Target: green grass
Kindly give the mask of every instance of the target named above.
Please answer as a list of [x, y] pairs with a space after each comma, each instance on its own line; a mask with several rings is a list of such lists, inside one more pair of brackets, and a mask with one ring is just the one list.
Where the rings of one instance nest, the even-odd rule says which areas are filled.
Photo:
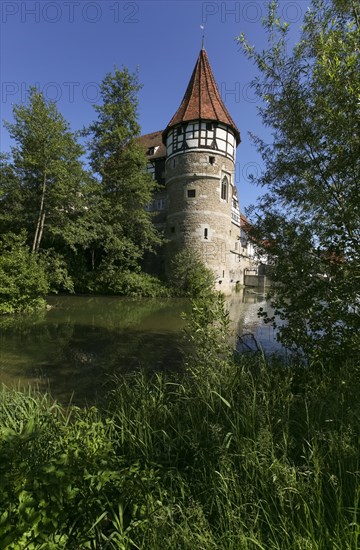
[[360, 541], [359, 511], [358, 506], [360, 493], [359, 472], [360, 371], [358, 363], [344, 361], [341, 365], [285, 365], [278, 361], [267, 361], [262, 357], [233, 357], [223, 338], [227, 318], [221, 318], [215, 331], [203, 322], [209, 313], [201, 303], [191, 321], [194, 347], [184, 374], [153, 374], [138, 372], [116, 379], [104, 408], [62, 408], [46, 396], [3, 389], [0, 395], [0, 548], [19, 549], [131, 549], [326, 550], [358, 549]]

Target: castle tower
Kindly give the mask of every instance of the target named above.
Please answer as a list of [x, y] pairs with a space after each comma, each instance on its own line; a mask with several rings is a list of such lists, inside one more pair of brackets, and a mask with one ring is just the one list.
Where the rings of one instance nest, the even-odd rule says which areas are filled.
[[206, 51], [202, 48], [198, 58], [185, 94], [180, 106], [162, 134], [163, 142], [166, 147], [165, 178], [166, 186], [166, 236], [169, 241], [168, 250], [171, 256], [179, 250], [185, 247], [198, 251], [206, 265], [213, 270], [216, 278], [216, 288], [229, 293], [237, 282], [243, 283], [243, 275], [241, 267], [240, 214], [234, 179], [235, 158], [236, 148], [240, 141], [239, 131], [223, 103], [209, 63]]

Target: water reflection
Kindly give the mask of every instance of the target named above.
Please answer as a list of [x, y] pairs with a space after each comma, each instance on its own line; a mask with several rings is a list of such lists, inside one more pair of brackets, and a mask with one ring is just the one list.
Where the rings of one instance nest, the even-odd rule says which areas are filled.
[[[72, 398], [75, 403], [93, 402], [106, 392], [111, 374], [135, 369], [141, 366], [152, 370], [177, 369], [181, 367], [184, 347], [181, 312], [190, 308], [186, 300], [159, 300], [143, 299], [139, 300], [110, 297], [61, 296], [48, 298], [51, 310], [34, 315], [0, 318], [0, 381], [11, 387], [33, 385], [43, 391], [49, 390], [53, 396], [66, 404]], [[267, 352], [274, 347], [274, 335], [269, 327], [263, 326], [257, 315], [259, 306], [266, 307], [264, 296], [249, 292], [243, 292], [227, 299], [234, 334], [251, 330]]]
[[93, 401], [105, 392], [111, 374], [140, 367], [155, 369], [176, 368], [182, 363], [182, 322], [180, 314], [189, 305], [183, 300], [132, 300], [115, 297], [83, 297], [64, 296], [49, 298], [50, 310], [37, 315], [0, 318], [0, 381], [11, 387], [33, 385], [44, 391], [49, 389], [54, 397], [63, 402], [68, 402], [72, 395], [75, 402]]
[[[266, 295], [260, 292], [245, 289], [227, 299], [227, 304], [232, 322], [233, 336], [233, 344], [236, 345], [237, 335], [252, 334], [254, 338], [248, 338], [251, 348], [255, 350], [258, 346], [266, 354], [282, 352], [284, 348], [276, 341], [276, 332], [271, 325], [266, 325], [258, 315], [259, 307], [268, 312], [271, 317], [274, 312], [266, 300]], [[254, 339], [256, 343], [254, 347]]]

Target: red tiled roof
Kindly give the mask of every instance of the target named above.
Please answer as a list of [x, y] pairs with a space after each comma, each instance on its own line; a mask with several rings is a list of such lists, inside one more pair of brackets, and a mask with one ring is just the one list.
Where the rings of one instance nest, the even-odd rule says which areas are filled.
[[[155, 132], [143, 135], [138, 138], [138, 141], [145, 149], [146, 154], [149, 159], [161, 158], [166, 156], [166, 148], [162, 141], [162, 131]], [[150, 154], [152, 149], [159, 148], [152, 154]]]
[[239, 131], [229, 113], [223, 102], [214, 78], [207, 56], [206, 51], [202, 48], [198, 58], [185, 94], [179, 108], [164, 131], [164, 136], [169, 128], [180, 123], [199, 119], [219, 121], [231, 127], [235, 133], [237, 144], [241, 143]]
[[251, 224], [247, 217], [242, 213], [240, 213], [241, 225], [247, 226], [251, 226]]

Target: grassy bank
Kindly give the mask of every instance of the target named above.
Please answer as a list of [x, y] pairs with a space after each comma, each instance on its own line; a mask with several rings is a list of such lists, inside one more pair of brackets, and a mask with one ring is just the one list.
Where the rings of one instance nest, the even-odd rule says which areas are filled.
[[[189, 327], [195, 345], [184, 374], [146, 374], [138, 372], [116, 380], [105, 406], [98, 408], [64, 410], [45, 396], [2, 390], [0, 397], [0, 548], [73, 549], [241, 549], [357, 549], [360, 541], [358, 500], [360, 495], [359, 465], [360, 376], [358, 364], [345, 362], [332, 369], [330, 365], [287, 366], [275, 361], [267, 362], [261, 357], [234, 357], [225, 342], [226, 318], [203, 304], [198, 305]], [[218, 319], [217, 327], [203, 322], [212, 315]]]

